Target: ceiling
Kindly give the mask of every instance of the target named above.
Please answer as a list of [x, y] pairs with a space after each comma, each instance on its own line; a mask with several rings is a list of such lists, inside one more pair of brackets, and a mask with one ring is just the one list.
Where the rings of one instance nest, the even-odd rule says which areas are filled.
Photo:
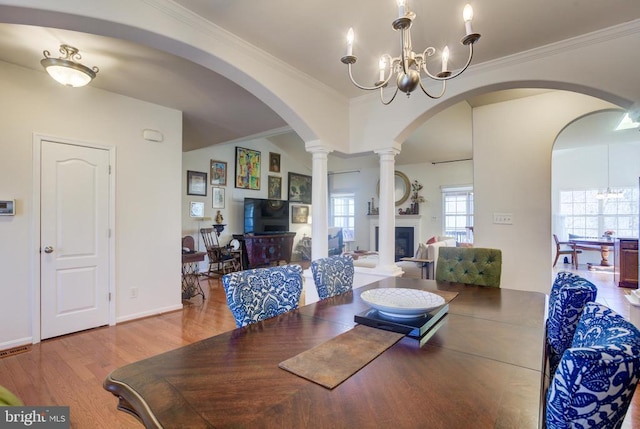
[[[244, 89], [208, 69], [167, 53], [122, 40], [56, 29], [6, 24], [0, 24], [0, 60], [43, 72], [39, 62], [43, 58], [42, 51], [47, 50], [56, 58], [59, 44], [67, 43], [80, 49], [84, 64], [101, 68], [93, 87], [181, 110], [184, 118], [184, 151], [277, 131], [276, 144], [295, 144], [296, 138], [281, 136], [288, 125], [267, 106]], [[356, 97], [364, 94], [349, 82], [346, 67], [339, 60], [345, 53], [347, 28], [353, 27], [356, 33], [353, 53], [360, 58], [354, 69], [355, 78], [368, 85], [376, 75], [377, 58], [385, 51], [395, 55], [399, 38], [390, 26], [398, 11], [393, 0], [373, 2], [369, 0], [331, 1], [307, 1], [273, 0], [258, 2], [231, 0], [175, 0], [181, 5], [349, 97]], [[481, 63], [640, 18], [640, 0], [538, 0], [534, 2], [519, 0], [494, 0], [490, 2], [473, 2], [474, 10], [474, 30], [482, 34], [474, 55], [474, 64]], [[458, 42], [465, 32], [461, 17], [464, 1], [436, 0], [429, 2], [412, 0], [407, 5], [418, 15], [411, 30], [415, 50], [424, 51], [427, 42], [440, 50], [446, 43], [452, 51], [450, 63], [454, 69], [466, 54]], [[488, 96], [468, 101], [471, 105], [492, 102]], [[403, 102], [401, 97], [393, 103]]]

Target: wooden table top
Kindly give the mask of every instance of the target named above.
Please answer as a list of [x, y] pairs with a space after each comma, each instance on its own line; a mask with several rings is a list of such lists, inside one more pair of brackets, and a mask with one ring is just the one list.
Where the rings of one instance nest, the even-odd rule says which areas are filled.
[[[540, 293], [454, 284], [418, 279], [388, 278], [345, 294], [302, 307], [286, 314], [209, 338], [117, 369], [107, 377], [103, 386], [119, 398], [119, 409], [130, 412], [140, 418], [147, 427], [288, 427], [295, 428], [314, 427], [475, 428], [511, 427], [525, 428], [538, 426], [544, 323], [545, 295]], [[378, 287], [398, 287], [458, 292], [438, 330], [422, 347], [416, 339], [405, 337], [332, 391], [279, 368], [279, 363], [351, 329], [354, 325], [354, 315], [369, 308], [359, 295], [362, 291]]]

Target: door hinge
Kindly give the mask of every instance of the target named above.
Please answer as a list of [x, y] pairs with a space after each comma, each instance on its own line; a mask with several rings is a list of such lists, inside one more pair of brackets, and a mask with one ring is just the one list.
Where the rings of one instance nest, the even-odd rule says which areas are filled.
[[108, 299], [109, 303], [111, 301], [111, 297], [112, 295], [110, 291], [108, 294]]
[[112, 234], [111, 228], [109, 228], [108, 231], [108, 238], [111, 238], [111, 234]]
[[109, 174], [110, 176], [112, 172], [112, 168], [110, 164], [109, 166]]

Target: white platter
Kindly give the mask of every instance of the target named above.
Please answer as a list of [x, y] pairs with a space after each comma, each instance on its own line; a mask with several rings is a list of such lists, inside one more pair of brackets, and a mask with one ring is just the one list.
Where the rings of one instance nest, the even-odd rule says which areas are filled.
[[238, 250], [240, 246], [240, 244], [238, 240], [237, 239], [233, 239], [232, 241], [231, 239], [230, 245], [233, 250]]
[[380, 312], [381, 314], [396, 318], [417, 318], [436, 308], [445, 304], [444, 298], [439, 295], [421, 290], [402, 288], [380, 288], [363, 291], [360, 297], [368, 304]]

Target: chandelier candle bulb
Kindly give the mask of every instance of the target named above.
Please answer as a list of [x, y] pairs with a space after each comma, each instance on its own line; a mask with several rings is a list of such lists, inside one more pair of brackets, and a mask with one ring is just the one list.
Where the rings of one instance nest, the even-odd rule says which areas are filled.
[[354, 33], [353, 28], [348, 29], [347, 38], [347, 51], [346, 55], [348, 56], [352, 56], [353, 54], [353, 49]]
[[379, 80], [382, 81], [384, 80], [384, 74], [386, 67], [386, 62], [384, 58], [385, 57], [381, 57], [379, 61]]
[[442, 72], [446, 72], [448, 68], [449, 53], [449, 49], [448, 46], [445, 46], [442, 53]]
[[401, 18], [405, 16], [405, 0], [397, 0], [398, 10], [398, 17]]
[[466, 35], [469, 35], [473, 33], [471, 22], [473, 18], [473, 10], [470, 4], [467, 4], [464, 8], [463, 13], [463, 17], [465, 24]]

